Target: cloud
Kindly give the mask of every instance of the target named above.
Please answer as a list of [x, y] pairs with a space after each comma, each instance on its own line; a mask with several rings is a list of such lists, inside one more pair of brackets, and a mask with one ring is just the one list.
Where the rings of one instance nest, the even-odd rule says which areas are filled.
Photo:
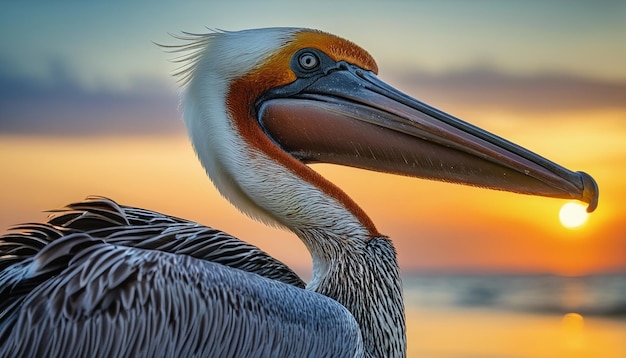
[[[48, 79], [12, 73], [10, 65], [0, 59], [0, 134], [20, 134], [66, 136], [146, 135], [181, 134], [185, 131], [178, 110], [178, 98], [171, 86], [153, 81], [135, 81], [136, 85], [130, 90], [100, 88], [89, 89], [72, 76], [71, 70], [60, 61], [51, 62]], [[626, 108], [626, 82], [600, 80], [561, 74], [547, 73], [530, 76], [513, 75], [496, 71], [485, 67], [480, 67], [461, 71], [433, 74], [424, 72], [396, 73], [388, 77], [394, 85], [422, 100], [443, 109], [453, 107], [502, 109], [515, 112], [575, 110], [610, 108]]]
[[565, 74], [545, 73], [523, 76], [501, 72], [484, 66], [438, 74], [419, 72], [391, 74], [390, 78], [396, 85], [412, 95], [425, 101], [447, 105], [505, 109], [512, 111], [553, 111], [616, 108], [626, 109], [626, 82], [588, 78]]
[[[177, 94], [163, 83], [137, 82], [131, 90], [111, 89], [88, 89], [73, 77], [65, 65], [57, 61], [50, 64], [50, 78], [42, 79], [31, 76], [14, 74], [8, 70], [0, 71], [0, 134], [21, 134], [61, 136], [110, 135], [158, 135], [183, 132], [184, 128], [177, 109], [178, 103]], [[2, 70], [12, 68], [0, 61]]]

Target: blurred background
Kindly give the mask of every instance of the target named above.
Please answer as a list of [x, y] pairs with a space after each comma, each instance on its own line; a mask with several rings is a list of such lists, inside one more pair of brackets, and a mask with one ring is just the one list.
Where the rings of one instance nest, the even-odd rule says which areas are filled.
[[626, 5], [621, 1], [387, 1], [234, 1], [216, 3], [125, 2], [31, 1], [0, 3], [0, 234], [14, 224], [45, 219], [45, 211], [94, 194], [110, 197], [124, 204], [152, 209], [212, 226], [253, 243], [288, 264], [305, 278], [310, 277], [310, 258], [303, 245], [292, 234], [255, 223], [238, 212], [216, 192], [193, 154], [179, 112], [173, 58], [152, 43], [178, 44], [168, 33], [207, 32], [209, 28], [230, 30], [274, 26], [312, 27], [334, 33], [362, 45], [377, 59], [382, 79], [419, 99], [532, 150], [568, 168], [588, 172], [597, 180], [601, 192], [599, 209], [588, 217], [559, 213], [566, 201], [517, 195], [323, 165], [313, 167], [347, 192], [371, 217], [381, 232], [390, 236], [397, 248], [404, 280], [410, 357], [626, 357], [626, 212], [623, 208], [626, 192]]

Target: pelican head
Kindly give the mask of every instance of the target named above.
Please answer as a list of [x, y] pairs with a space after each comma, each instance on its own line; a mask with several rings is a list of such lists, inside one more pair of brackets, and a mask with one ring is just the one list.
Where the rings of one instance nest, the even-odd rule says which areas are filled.
[[[220, 192], [245, 213], [270, 223], [286, 226], [297, 232], [319, 226], [336, 227], [340, 234], [361, 228], [374, 233], [374, 226], [364, 213], [343, 192], [308, 168], [305, 163], [322, 162], [352, 166], [372, 170], [527, 194], [580, 200], [589, 204], [588, 211], [593, 211], [597, 205], [598, 189], [593, 179], [584, 172], [573, 172], [508, 141], [414, 99], [377, 78], [378, 67], [371, 55], [350, 41], [320, 31], [297, 28], [268, 28], [230, 32], [221, 32], [183, 37], [190, 41], [177, 50], [192, 52], [184, 59], [188, 63], [179, 74], [186, 85], [181, 104], [189, 134], [201, 161]], [[323, 217], [344, 218], [325, 223]]]

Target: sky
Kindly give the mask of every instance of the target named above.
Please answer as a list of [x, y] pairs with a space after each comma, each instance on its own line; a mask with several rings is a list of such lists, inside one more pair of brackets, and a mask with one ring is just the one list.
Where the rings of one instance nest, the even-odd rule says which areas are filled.
[[213, 226], [261, 247], [305, 275], [311, 264], [304, 246], [291, 234], [250, 221], [220, 197], [206, 176], [187, 140], [178, 109], [178, 90], [170, 55], [154, 44], [177, 44], [171, 34], [277, 26], [315, 27], [348, 38], [365, 48], [377, 59], [381, 78], [416, 98], [528, 148], [572, 170], [584, 170], [600, 183], [600, 207], [580, 229], [566, 229], [558, 222], [558, 211], [565, 201], [498, 192], [319, 164], [313, 167], [347, 192], [370, 216], [380, 230], [394, 240], [403, 272], [540, 272], [575, 275], [626, 270], [626, 189], [622, 183], [626, 172], [626, 19], [626, 2], [542, 1], [299, 1], [149, 2], [19, 1], [0, 4], [0, 214], [0, 233], [13, 224], [46, 218], [42, 212], [96, 194], [110, 197], [124, 204], [148, 208]]

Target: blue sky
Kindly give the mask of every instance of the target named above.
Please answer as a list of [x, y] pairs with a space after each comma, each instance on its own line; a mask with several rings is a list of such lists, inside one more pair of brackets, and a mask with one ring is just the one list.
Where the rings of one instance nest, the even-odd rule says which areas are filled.
[[432, 72], [440, 72], [480, 65], [523, 74], [554, 71], [615, 80], [626, 80], [626, 23], [626, 5], [620, 1], [585, 2], [581, 1], [390, 1], [269, 1], [187, 2], [183, 4], [162, 1], [146, 2], [16, 1], [1, 5], [0, 18], [0, 59], [17, 73], [25, 73], [45, 79], [55, 62], [63, 63], [81, 82], [90, 87], [109, 86], [128, 88], [135, 81], [148, 78], [166, 81], [172, 65], [166, 63], [167, 57], [151, 41], [167, 43], [173, 41], [167, 34], [181, 31], [204, 32], [206, 27], [233, 30], [254, 27], [277, 26], [294, 26], [315, 27], [342, 35], [353, 40], [369, 50], [380, 63], [383, 72], [401, 71], [407, 67]]
[[76, 133], [114, 133], [121, 127], [126, 134], [142, 132], [142, 120], [149, 118], [152, 125], [143, 133], [182, 132], [180, 122], [167, 120], [176, 116], [176, 82], [170, 75], [177, 67], [167, 60], [172, 57], [152, 42], [171, 44], [177, 42], [167, 33], [206, 32], [206, 27], [231, 30], [268, 26], [298, 26], [319, 28], [351, 39], [370, 51], [378, 61], [382, 77], [413, 95], [436, 105], [447, 104], [474, 106], [498, 105], [517, 110], [563, 108], [569, 106], [623, 107], [626, 102], [626, 10], [625, 2], [537, 1], [343, 1], [270, 1], [188, 2], [181, 4], [161, 1], [147, 2], [15, 1], [0, 6], [0, 132], [41, 134]]

